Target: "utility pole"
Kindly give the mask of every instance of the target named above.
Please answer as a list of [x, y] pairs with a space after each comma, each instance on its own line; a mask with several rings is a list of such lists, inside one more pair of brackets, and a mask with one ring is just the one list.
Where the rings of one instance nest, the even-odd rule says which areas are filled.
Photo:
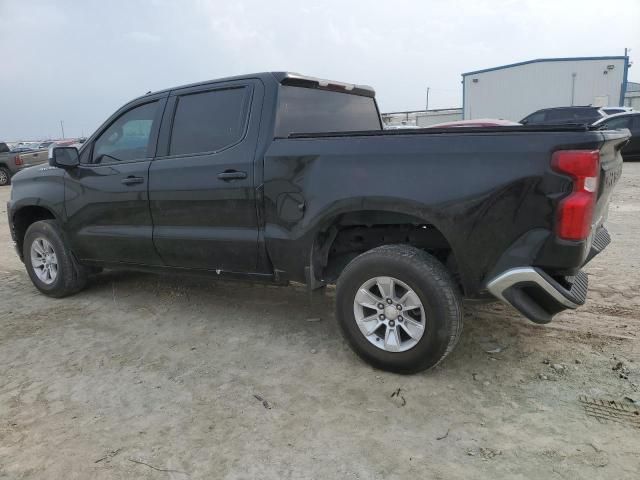
[[575, 86], [576, 78], [577, 74], [575, 72], [573, 73], [572, 74], [572, 79], [571, 98], [571, 106], [575, 105], [574, 104], [575, 98]]
[[64, 141], [65, 137], [64, 128], [63, 122], [64, 121], [60, 120], [60, 124], [62, 132], [62, 138]]
[[426, 110], [430, 109], [429, 108], [429, 95], [430, 87], [427, 87], [426, 100]]

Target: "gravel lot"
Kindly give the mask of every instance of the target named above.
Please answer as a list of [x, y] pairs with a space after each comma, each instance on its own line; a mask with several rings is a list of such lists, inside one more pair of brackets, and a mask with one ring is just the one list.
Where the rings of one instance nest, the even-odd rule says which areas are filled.
[[333, 292], [311, 299], [304, 289], [108, 271], [94, 278], [86, 292], [58, 301], [40, 295], [32, 286], [11, 245], [4, 210], [10, 187], [0, 189], [0, 478], [118, 479], [257, 478], [265, 479], [536, 478], [637, 478], [640, 471], [640, 226], [640, 164], [626, 164], [609, 215], [613, 244], [587, 267], [591, 283], [588, 304], [575, 312], [562, 313], [548, 326], [533, 325], [502, 305], [467, 308], [464, 336], [454, 353], [434, 371], [408, 377], [376, 371], [361, 362], [341, 339], [333, 314]]

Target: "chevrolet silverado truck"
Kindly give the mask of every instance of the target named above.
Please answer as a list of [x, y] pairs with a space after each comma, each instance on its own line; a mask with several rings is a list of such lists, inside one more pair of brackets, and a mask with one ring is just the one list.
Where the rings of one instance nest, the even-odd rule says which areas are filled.
[[48, 159], [48, 149], [40, 149], [36, 151], [17, 152], [13, 152], [6, 143], [0, 141], [0, 186], [2, 186], [10, 184], [12, 176], [19, 171], [30, 166], [47, 163]]
[[454, 347], [462, 332], [463, 300], [499, 300], [511, 305], [532, 321], [544, 324], [560, 311], [577, 308], [585, 302], [588, 278], [581, 268], [611, 241], [604, 224], [613, 188], [622, 173], [621, 151], [629, 132], [592, 130], [583, 125], [384, 130], [372, 88], [285, 73], [261, 73], [194, 84], [144, 95], [116, 111], [80, 148], [52, 148], [50, 166], [28, 169], [15, 176], [8, 211], [11, 233], [18, 252], [35, 287], [50, 297], [64, 297], [85, 288], [88, 276], [102, 268], [170, 272], [189, 272], [286, 284], [291, 281], [304, 283], [312, 290], [336, 284], [336, 320], [354, 351], [373, 366], [405, 374], [436, 366]]

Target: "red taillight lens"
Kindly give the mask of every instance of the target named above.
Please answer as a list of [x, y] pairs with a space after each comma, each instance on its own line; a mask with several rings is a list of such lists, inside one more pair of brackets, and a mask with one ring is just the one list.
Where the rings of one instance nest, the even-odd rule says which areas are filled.
[[573, 189], [571, 194], [559, 203], [556, 229], [559, 237], [568, 240], [584, 240], [589, 236], [594, 209], [597, 198], [597, 190], [600, 165], [600, 158], [599, 151], [575, 150], [566, 150], [553, 153], [551, 165], [553, 169], [558, 172], [570, 176], [573, 181]]
[[23, 164], [23, 160], [21, 159], [20, 155], [16, 155], [14, 158], [14, 162], [16, 166], [19, 166]]

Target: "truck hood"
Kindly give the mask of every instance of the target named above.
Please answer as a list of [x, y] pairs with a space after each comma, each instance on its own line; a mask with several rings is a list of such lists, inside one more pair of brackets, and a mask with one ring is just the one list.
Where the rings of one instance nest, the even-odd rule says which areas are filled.
[[21, 183], [30, 181], [34, 179], [45, 177], [60, 177], [64, 175], [64, 170], [60, 168], [51, 166], [47, 164], [43, 164], [26, 168], [20, 171], [12, 177], [11, 181], [13, 185], [17, 185]]

